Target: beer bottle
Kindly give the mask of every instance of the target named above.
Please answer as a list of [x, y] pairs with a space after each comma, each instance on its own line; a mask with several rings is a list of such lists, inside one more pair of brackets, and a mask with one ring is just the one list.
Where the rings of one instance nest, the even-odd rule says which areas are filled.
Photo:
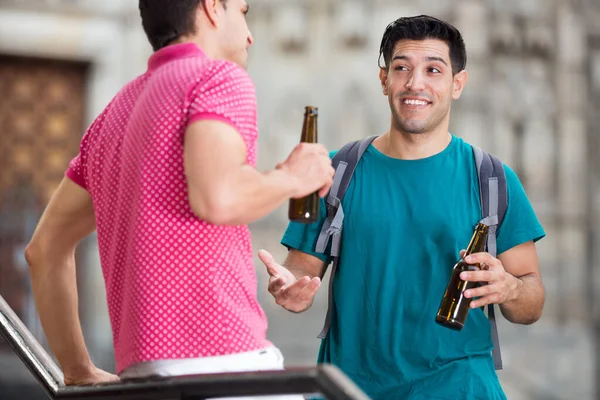
[[474, 253], [483, 252], [486, 241], [489, 227], [479, 222], [463, 258], [456, 263], [453, 268], [452, 273], [435, 319], [437, 323], [451, 329], [460, 331], [463, 327], [470, 308], [471, 298], [464, 297], [464, 292], [477, 286], [478, 282], [467, 282], [460, 279], [459, 275], [464, 271], [477, 271], [481, 269], [480, 263], [470, 265], [464, 261], [464, 257]]
[[[290, 221], [304, 223], [312, 223], [317, 221], [319, 217], [319, 207], [320, 199], [317, 192], [299, 199], [290, 199], [288, 214]], [[317, 107], [307, 106], [305, 109], [304, 119], [300, 142], [309, 143], [318, 143], [318, 134], [317, 127], [318, 109]]]

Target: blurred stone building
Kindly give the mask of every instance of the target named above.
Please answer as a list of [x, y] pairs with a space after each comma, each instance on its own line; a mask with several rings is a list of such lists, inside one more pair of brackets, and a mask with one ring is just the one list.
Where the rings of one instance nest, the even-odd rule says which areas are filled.
[[[596, 0], [247, 0], [251, 7], [248, 20], [256, 42], [251, 51], [249, 71], [257, 86], [260, 130], [259, 168], [266, 170], [285, 157], [299, 139], [304, 105], [313, 104], [320, 108], [319, 132], [321, 141], [333, 150], [349, 140], [385, 132], [389, 125], [389, 108], [379, 86], [377, 62], [380, 38], [387, 24], [399, 16], [430, 14], [452, 22], [463, 32], [467, 44], [469, 81], [462, 98], [453, 105], [451, 131], [499, 156], [519, 174], [548, 235], [538, 246], [547, 296], [544, 318], [530, 328], [499, 322], [506, 368], [500, 375], [510, 399], [593, 399], [594, 379], [593, 315], [600, 317], [594, 290], [600, 293], [600, 228], [600, 136], [595, 128], [600, 125], [600, 2]], [[136, 0], [0, 0], [0, 291], [36, 335], [43, 340], [32, 301], [23, 250], [48, 199], [77, 149], [82, 132], [125, 82], [144, 72], [151, 50], [140, 27]], [[313, 364], [319, 342], [316, 337], [324, 316], [326, 293], [322, 291], [312, 310], [302, 315], [292, 315], [277, 308], [266, 292], [266, 273], [257, 261], [260, 298], [270, 317], [270, 338], [283, 349], [288, 365]], [[81, 313], [86, 339], [96, 362], [107, 368], [112, 368], [111, 338], [94, 235], [80, 247], [78, 275], [81, 294]], [[287, 221], [284, 207], [252, 226], [256, 249], [265, 247], [282, 259], [286, 253], [278, 243]], [[6, 348], [0, 359], [0, 388], [29, 377], [25, 372], [3, 367], [14, 362]]]

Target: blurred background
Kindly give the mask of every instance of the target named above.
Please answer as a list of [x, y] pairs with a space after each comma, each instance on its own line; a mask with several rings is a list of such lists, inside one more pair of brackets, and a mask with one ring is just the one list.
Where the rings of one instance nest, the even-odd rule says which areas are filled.
[[[319, 140], [333, 150], [350, 140], [385, 132], [389, 126], [389, 107], [379, 87], [377, 62], [380, 39], [387, 24], [401, 16], [429, 14], [453, 23], [462, 31], [467, 45], [469, 81], [462, 98], [453, 105], [451, 131], [495, 154], [517, 171], [548, 235], [538, 246], [547, 299], [543, 318], [533, 326], [518, 326], [499, 320], [505, 367], [499, 374], [509, 399], [600, 399], [600, 304], [600, 162], [597, 155], [600, 147], [600, 0], [247, 0], [252, 9], [247, 17], [256, 42], [251, 51], [249, 71], [257, 87], [260, 130], [259, 168], [265, 170], [282, 160], [299, 140], [304, 106], [310, 104], [320, 107]], [[23, 251], [49, 198], [62, 177], [70, 159], [77, 154], [81, 134], [123, 84], [144, 72], [151, 50], [142, 31], [136, 0], [0, 0], [0, 292], [40, 341], [45, 344], [33, 302]], [[279, 309], [266, 291], [266, 272], [256, 259], [260, 299], [270, 319], [269, 337], [285, 353], [287, 366], [314, 365], [319, 344], [317, 337], [325, 314], [326, 290], [322, 290], [310, 312], [296, 316]], [[85, 336], [94, 361], [101, 367], [114, 371], [110, 328], [96, 242], [93, 234], [78, 249], [78, 276], [81, 315]], [[0, 341], [0, 399], [46, 398], [19, 361]], [[287, 223], [287, 208], [283, 207], [252, 227], [255, 249], [266, 248], [282, 261], [286, 250], [278, 243]]]

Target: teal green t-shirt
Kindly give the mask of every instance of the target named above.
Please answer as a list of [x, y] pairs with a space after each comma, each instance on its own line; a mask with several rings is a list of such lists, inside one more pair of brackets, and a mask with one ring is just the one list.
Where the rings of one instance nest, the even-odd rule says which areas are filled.
[[[335, 364], [373, 399], [402, 399], [493, 400], [506, 398], [498, 380], [491, 355], [492, 345], [489, 321], [481, 309], [471, 310], [463, 330], [458, 332], [436, 325], [435, 316], [453, 267], [461, 250], [466, 248], [481, 216], [478, 178], [471, 146], [454, 135], [449, 146], [439, 154], [421, 160], [402, 160], [388, 157], [371, 145], [357, 166], [353, 179], [342, 202], [345, 214], [339, 267], [333, 283], [332, 325], [327, 336], [322, 342], [318, 362]], [[515, 173], [505, 166], [508, 191], [508, 207], [503, 223], [498, 231], [498, 255], [522, 243], [541, 239], [545, 234]], [[326, 255], [314, 253], [316, 241], [325, 217], [325, 205], [321, 201], [321, 219], [312, 225], [290, 223], [281, 243], [328, 261]]]

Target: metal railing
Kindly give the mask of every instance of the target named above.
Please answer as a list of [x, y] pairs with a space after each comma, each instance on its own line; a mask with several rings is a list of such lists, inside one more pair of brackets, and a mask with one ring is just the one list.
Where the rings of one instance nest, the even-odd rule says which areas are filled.
[[6, 341], [42, 386], [50, 398], [57, 399], [117, 399], [126, 400], [149, 399], [200, 399], [242, 396], [258, 396], [304, 394], [317, 394], [331, 400], [365, 400], [369, 399], [350, 379], [334, 366], [326, 365], [309, 368], [299, 368], [282, 371], [269, 371], [198, 375], [130, 381], [90, 386], [64, 386], [63, 375], [57, 365], [0, 295], [0, 334]]

